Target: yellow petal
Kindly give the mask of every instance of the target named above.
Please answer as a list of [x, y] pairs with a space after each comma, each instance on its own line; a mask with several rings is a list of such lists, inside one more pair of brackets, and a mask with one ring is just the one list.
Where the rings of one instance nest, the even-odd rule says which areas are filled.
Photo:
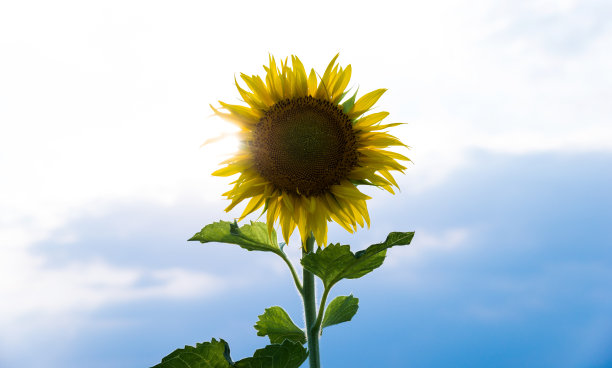
[[386, 170], [379, 170], [380, 174], [384, 177], [395, 186], [398, 188], [400, 187], [392, 175]]
[[241, 74], [241, 77], [253, 93], [255, 95], [268, 107], [273, 105], [274, 103], [269, 91], [266, 86], [262, 79], [258, 76], [254, 76], [250, 77], [244, 74]]
[[335, 65], [335, 62], [339, 55], [340, 54], [336, 54], [336, 56], [331, 60], [326, 69], [322, 77], [318, 88], [316, 93], [315, 98], [324, 99], [322, 98], [328, 99], [330, 94], [329, 87], [328, 82], [329, 84], [330, 75]]
[[411, 161], [410, 159], [403, 155], [396, 152], [385, 150], [383, 150], [377, 149], [375, 152], [386, 156], [395, 159], [407, 161]]
[[253, 212], [259, 208], [264, 204], [265, 200], [265, 198], [261, 195], [257, 196], [254, 196], [248, 203], [242, 214], [239, 219], [240, 220], [241, 220], [249, 214]]
[[231, 112], [233, 115], [237, 116], [254, 123], [257, 123], [261, 117], [261, 114], [255, 110], [245, 106], [228, 104], [221, 101], [219, 101], [220, 105], [224, 108]]
[[284, 240], [287, 243], [289, 243], [289, 239], [294, 230], [296, 225], [294, 221], [292, 221], [292, 211], [284, 205], [284, 202], [281, 202], [280, 211], [280, 220], [281, 228]]
[[228, 166], [217, 170], [212, 173], [213, 176], [218, 176], [225, 177], [237, 174], [241, 172], [243, 168], [239, 165], [228, 165]]
[[363, 201], [352, 201], [351, 204], [357, 209], [359, 214], [361, 215], [366, 222], [366, 223], [369, 229], [370, 225], [370, 219], [369, 214], [367, 208], [366, 202], [362, 200]]
[[315, 96], [317, 89], [317, 78], [314, 69], [311, 69], [310, 74], [308, 78], [307, 85], [308, 83], [308, 94], [312, 96]]
[[364, 166], [376, 167], [378, 169], [389, 169], [401, 171], [407, 168], [400, 164], [392, 158], [380, 153], [375, 150], [361, 150], [360, 152], [361, 154], [360, 163]]
[[360, 98], [355, 104], [349, 113], [349, 117], [355, 118], [361, 115], [370, 109], [387, 90], [388, 89], [378, 89], [368, 93]]
[[306, 96], [308, 92], [308, 87], [307, 78], [304, 66], [297, 56], [292, 56], [292, 63], [293, 69], [296, 79], [294, 92], [296, 96]]
[[366, 132], [381, 130], [386, 129], [397, 126], [407, 124], [405, 123], [391, 123], [389, 124], [376, 124], [364, 127], [357, 127], [356, 125], [355, 129], [360, 130]]
[[363, 217], [357, 208], [353, 206], [353, 201], [345, 201], [344, 205], [343, 207], [348, 210], [351, 214], [354, 221], [356, 221], [359, 226], [362, 227], [365, 225]]
[[283, 95], [281, 82], [278, 69], [274, 57], [271, 55], [269, 55], [269, 59], [270, 67], [268, 68], [264, 66], [267, 72], [266, 81], [268, 88], [270, 91], [273, 98], [277, 101], [281, 99]]
[[390, 113], [382, 111], [384, 112], [379, 112], [368, 115], [363, 117], [358, 120], [357, 121], [355, 125], [356, 129], [359, 128], [372, 125], [381, 121], [389, 115], [389, 114]]
[[332, 93], [334, 97], [334, 104], [338, 103], [340, 99], [350, 80], [352, 71], [350, 63], [336, 81], [332, 89]]
[[220, 112], [220, 111], [211, 105], [210, 106], [213, 111], [214, 111], [215, 115], [223, 119], [234, 123], [242, 129], [247, 130], [252, 130], [252, 129], [256, 123], [252, 120], [237, 115], [225, 113]]
[[360, 192], [350, 181], [346, 180], [339, 185], [335, 185], [331, 187], [332, 194], [346, 198], [356, 199], [360, 200], [365, 199], [370, 199], [370, 197]]
[[278, 198], [271, 198], [268, 203], [267, 216], [267, 221], [269, 232], [271, 232], [270, 229], [276, 221], [278, 217]]
[[252, 108], [256, 108], [261, 110], [265, 110], [266, 106], [254, 95], [246, 91], [242, 88], [240, 86], [235, 77], [235, 84], [239, 92], [239, 93], [243, 99], [243, 101], [250, 105]]
[[400, 146], [407, 146], [395, 137], [388, 135], [383, 135], [382, 133], [378, 136], [365, 139], [359, 141], [360, 145], [367, 146], [379, 147]]

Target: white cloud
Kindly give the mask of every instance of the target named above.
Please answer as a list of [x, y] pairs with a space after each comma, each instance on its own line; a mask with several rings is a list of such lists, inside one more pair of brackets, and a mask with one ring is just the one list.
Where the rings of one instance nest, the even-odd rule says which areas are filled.
[[92, 312], [114, 305], [146, 300], [162, 300], [209, 297], [222, 291], [227, 284], [240, 285], [245, 282], [220, 277], [204, 272], [189, 271], [175, 268], [154, 270], [138, 268], [117, 267], [103, 260], [89, 261], [75, 261], [63, 266], [50, 264], [45, 257], [33, 254], [23, 247], [3, 247], [3, 255], [0, 259], [0, 293], [3, 301], [0, 305], [0, 346], [4, 349], [23, 349], [32, 341], [43, 336], [56, 335], [56, 331], [61, 330], [62, 343], [55, 340], [54, 344], [68, 344], [72, 336], [92, 322], [88, 316]]
[[471, 247], [469, 239], [471, 235], [475, 233], [475, 229], [459, 227], [446, 229], [435, 233], [425, 230], [419, 229], [414, 239], [409, 246], [393, 248], [393, 256], [386, 259], [386, 265], [393, 267], [402, 267], [423, 264], [427, 264], [427, 261], [449, 253], [458, 253], [468, 251]]
[[35, 255], [23, 248], [7, 247], [3, 250], [3, 255], [0, 266], [0, 293], [5, 301], [11, 301], [0, 305], [0, 324], [10, 324], [13, 320], [22, 316], [42, 314], [60, 314], [87, 311], [111, 304], [153, 298], [179, 298], [205, 296], [218, 292], [229, 281], [206, 273], [174, 269], [165, 269], [153, 270], [112, 266], [103, 260], [89, 261], [74, 261], [60, 267], [49, 263], [45, 257]]

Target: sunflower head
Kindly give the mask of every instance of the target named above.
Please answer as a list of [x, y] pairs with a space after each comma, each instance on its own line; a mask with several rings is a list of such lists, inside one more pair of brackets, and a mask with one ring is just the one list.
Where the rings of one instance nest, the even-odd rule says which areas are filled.
[[337, 54], [331, 61], [322, 75], [318, 75], [313, 68], [307, 76], [304, 66], [296, 56], [291, 56], [291, 66], [287, 58], [278, 64], [271, 55], [268, 66], [264, 65], [265, 78], [240, 74], [246, 88], [234, 80], [239, 93], [246, 106], [229, 104], [220, 101], [221, 109], [211, 106], [216, 115], [233, 122], [240, 127], [241, 149], [231, 158], [223, 162], [224, 167], [214, 172], [216, 176], [238, 175], [231, 190], [223, 194], [232, 202], [225, 210], [229, 211], [242, 201], [249, 199], [240, 219], [263, 207], [269, 230], [278, 222], [286, 243], [297, 226], [303, 242], [312, 233], [320, 247], [327, 243], [327, 221], [335, 221], [350, 233], [370, 222], [366, 202], [369, 197], [358, 190], [357, 184], [373, 185], [393, 193], [397, 184], [390, 172], [406, 170], [397, 160], [410, 161], [405, 156], [386, 149], [391, 146], [406, 146], [385, 130], [401, 123], [382, 124], [387, 112], [367, 113], [386, 90], [380, 89], [367, 93], [356, 101], [356, 94], [346, 99], [348, 85], [351, 75], [351, 66], [342, 69], [336, 62]]

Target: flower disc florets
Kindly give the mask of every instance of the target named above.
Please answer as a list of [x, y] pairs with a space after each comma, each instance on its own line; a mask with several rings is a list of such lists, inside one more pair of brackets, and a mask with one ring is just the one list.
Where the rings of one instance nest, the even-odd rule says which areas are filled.
[[292, 194], [308, 196], [321, 195], [328, 191], [330, 187], [346, 179], [351, 171], [357, 164], [358, 157], [356, 136], [349, 118], [342, 110], [328, 101], [307, 96], [279, 101], [266, 112], [254, 128], [254, 138], [252, 144], [255, 166], [260, 175], [270, 181], [275, 187]]

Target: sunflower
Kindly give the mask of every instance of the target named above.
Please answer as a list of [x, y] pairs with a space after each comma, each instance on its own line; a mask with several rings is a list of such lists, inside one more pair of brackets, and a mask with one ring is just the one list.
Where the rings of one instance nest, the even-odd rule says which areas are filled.
[[351, 72], [350, 64], [344, 69], [336, 63], [336, 54], [321, 77], [313, 70], [307, 75], [302, 62], [295, 56], [291, 56], [291, 67], [286, 58], [278, 67], [274, 58], [270, 55], [269, 66], [265, 66], [265, 80], [258, 76], [240, 75], [247, 87], [243, 89], [235, 78], [236, 87], [246, 106], [229, 104], [219, 101], [221, 108], [211, 107], [216, 115], [239, 125], [241, 146], [235, 155], [221, 164], [225, 166], [214, 172], [215, 176], [240, 175], [233, 183], [233, 188], [224, 194], [232, 203], [225, 210], [229, 211], [242, 201], [249, 199], [240, 219], [263, 207], [269, 231], [273, 229], [275, 223], [279, 223], [286, 243], [297, 226], [303, 242], [312, 234], [320, 247], [327, 243], [327, 221], [334, 221], [351, 233], [370, 222], [366, 201], [371, 198], [358, 190], [357, 185], [373, 185], [393, 193], [397, 183], [390, 172], [406, 170], [397, 160], [410, 161], [407, 157], [386, 149], [391, 146], [407, 146], [384, 130], [402, 123], [381, 124], [388, 112], [367, 113], [387, 89], [380, 89], [367, 93], [356, 101], [356, 92], [351, 98], [346, 98]]

